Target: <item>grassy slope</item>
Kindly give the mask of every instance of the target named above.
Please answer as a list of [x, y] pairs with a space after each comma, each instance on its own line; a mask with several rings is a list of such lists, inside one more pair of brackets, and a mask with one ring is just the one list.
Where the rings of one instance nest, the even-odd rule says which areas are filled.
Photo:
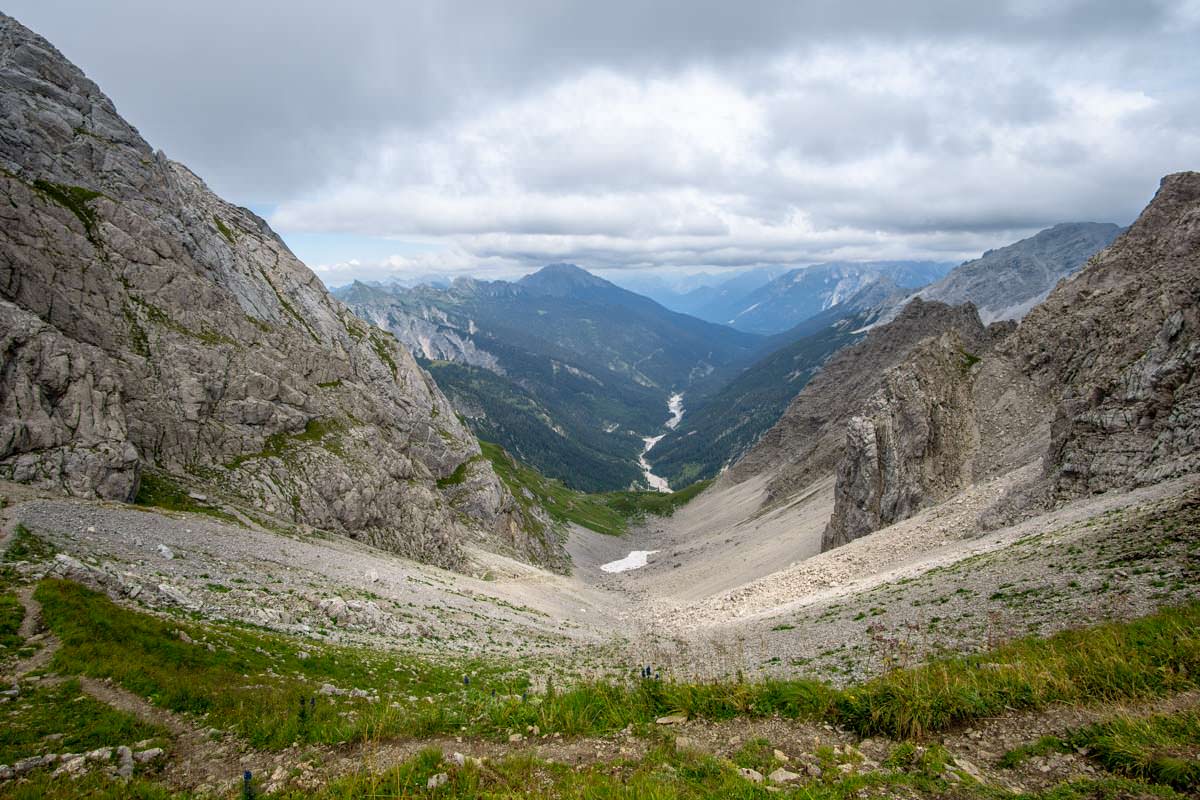
[[[382, 735], [456, 733], [501, 737], [531, 725], [562, 734], [603, 734], [650, 722], [668, 712], [709, 719], [778, 716], [833, 722], [865, 736], [884, 734], [898, 739], [926, 735], [1015, 709], [1038, 709], [1052, 704], [1154, 697], [1200, 687], [1200, 604], [1165, 611], [1139, 620], [1064, 632], [1048, 639], [1021, 639], [982, 655], [944, 659], [917, 668], [896, 670], [860, 685], [839, 690], [816, 680], [691, 683], [658, 680], [584, 683], [528, 699], [514, 695], [529, 685], [505, 666], [484, 661], [439, 663], [358, 649], [301, 643], [283, 636], [222, 626], [166, 620], [117, 606], [106, 597], [68, 582], [46, 579], [37, 589], [47, 623], [63, 642], [52, 666], [59, 672], [112, 678], [128, 689], [176, 711], [207, 715], [212, 724], [233, 728], [261, 747], [283, 747], [294, 741], [342, 741]], [[379, 704], [356, 698], [324, 698], [303, 726], [296, 715], [297, 698], [308, 696], [324, 682], [378, 692]], [[389, 703], [409, 695], [438, 695], [435, 703]], [[460, 676], [469, 671], [477, 676], [465, 687]], [[195, 644], [182, 641], [179, 630], [186, 631]]]
[[[36, 589], [49, 627], [63, 642], [51, 668], [61, 673], [106, 677], [153, 702], [239, 734], [260, 748], [284, 749], [294, 742], [330, 743], [439, 735], [464, 735], [498, 739], [536, 724], [543, 733], [610, 734], [627, 727], [661, 739], [654, 718], [672, 712], [705, 719], [779, 716], [840, 725], [863, 736], [884, 734], [897, 740], [919, 738], [1014, 709], [1037, 709], [1052, 705], [1161, 696], [1200, 687], [1200, 603], [1138, 619], [1067, 632], [1047, 639], [1022, 639], [978, 656], [953, 658], [889, 673], [861, 685], [839, 690], [815, 680], [689, 684], [657, 680], [585, 683], [525, 696], [527, 678], [500, 664], [432, 661], [354, 648], [333, 647], [243, 628], [164, 618], [116, 606], [106, 597], [66, 581], [44, 580]], [[766, 791], [739, 778], [735, 767], [771, 768], [767, 749], [752, 743], [728, 761], [660, 746], [641, 760], [603, 764], [577, 769], [518, 756], [491, 763], [485, 769], [455, 768], [431, 752], [380, 773], [363, 772], [334, 782], [315, 796], [333, 799], [382, 796], [475, 797], [767, 797]], [[1168, 786], [1191, 792], [1196, 762], [1176, 746], [1196, 732], [1195, 715], [1087, 728], [1071, 746], [1089, 746], [1098, 764], [1120, 776], [1086, 784], [1060, 786], [1044, 797], [1174, 796]], [[793, 795], [808, 798], [851, 798], [864, 789], [915, 796], [943, 796], [947, 768], [936, 747], [898, 745], [891, 772], [846, 776], [829, 764], [824, 776]], [[117, 795], [97, 776], [67, 785], [40, 774], [27, 784], [0, 788], [0, 797], [36, 797], [53, 785], [56, 797], [174, 797], [151, 783], [131, 783]], [[101, 714], [73, 719], [71, 734], [83, 745], [98, 738], [151, 738], [157, 731], [120, 728], [131, 723]], [[3, 741], [11, 758], [41, 741], [39, 723], [17, 717]], [[324, 682], [367, 689], [380, 699], [318, 696], [316, 708], [299, 714], [299, 703]], [[428, 777], [447, 771], [450, 783], [433, 793], [424, 788]], [[959, 797], [991, 797], [990, 791], [960, 788]], [[470, 685], [463, 685], [462, 673], [473, 673]]]
[[483, 452], [515, 497], [525, 506], [540, 505], [557, 523], [571, 522], [604, 534], [619, 535], [625, 532], [630, 522], [639, 520], [648, 515], [669, 516], [678, 508], [693, 498], [709, 485], [708, 481], [696, 483], [680, 491], [671, 493], [625, 491], [590, 494], [579, 492], [520, 463], [496, 444], [481, 441]]

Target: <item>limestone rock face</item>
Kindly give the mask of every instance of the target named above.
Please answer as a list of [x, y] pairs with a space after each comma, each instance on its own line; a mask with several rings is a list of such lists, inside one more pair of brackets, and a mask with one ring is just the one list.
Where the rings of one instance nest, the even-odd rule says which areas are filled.
[[138, 479], [138, 452], [129, 440], [118, 372], [102, 350], [70, 340], [38, 318], [8, 302], [0, 299], [0, 388], [0, 442], [8, 455], [0, 464], [0, 469], [18, 481], [66, 486], [74, 495], [122, 500], [132, 499]]
[[1054, 497], [1063, 498], [1153, 482], [1200, 469], [1200, 342], [1200, 173], [1188, 172], [1165, 177], [1156, 196], [1130, 229], [1075, 277], [1059, 286], [1020, 326], [1006, 354], [1033, 383], [1055, 399], [1055, 408], [1044, 466], [1046, 483]]
[[942, 501], [971, 483], [972, 459], [979, 440], [974, 415], [971, 372], [979, 357], [969, 354], [957, 332], [951, 331], [926, 340], [916, 347], [904, 363], [888, 371], [881, 386], [858, 415], [851, 418], [847, 425], [845, 452], [838, 469], [835, 491], [835, 509], [823, 535], [822, 550], [830, 549], [909, 516], [925, 506]]
[[728, 470], [722, 480], [739, 482], [764, 472], [770, 475], [767, 503], [783, 501], [815, 479], [834, 471], [845, 453], [847, 423], [863, 409], [865, 403], [883, 386], [887, 372], [905, 362], [919, 342], [954, 330], [965, 353], [976, 357], [991, 344], [989, 335], [971, 304], [954, 307], [918, 299], [911, 301], [891, 323], [871, 330], [863, 340], [836, 353], [789, 406], [781, 419], [744, 458]]
[[[516, 527], [516, 504], [482, 457], [477, 443], [432, 381], [390, 335], [358, 319], [334, 298], [260, 218], [215, 196], [191, 171], [150, 148], [101, 91], [48, 42], [0, 14], [0, 302], [0, 335], [5, 359], [0, 378], [0, 475], [61, 486], [78, 495], [131, 499], [144, 469], [153, 468], [307, 524], [361, 538], [403, 555], [454, 567], [462, 559], [461, 543], [472, 539], [528, 557], [557, 557], [557, 546]], [[461, 467], [470, 480], [454, 480]]]

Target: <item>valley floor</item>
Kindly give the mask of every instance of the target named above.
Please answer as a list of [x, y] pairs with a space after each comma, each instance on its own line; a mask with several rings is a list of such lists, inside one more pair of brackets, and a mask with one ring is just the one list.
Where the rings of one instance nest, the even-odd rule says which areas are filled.
[[[1200, 477], [1092, 497], [1006, 528], [982, 533], [975, 520], [1021, 473], [972, 488], [902, 523], [820, 555], [820, 535], [832, 505], [832, 480], [821, 482], [788, 506], [757, 513], [763, 487], [752, 482], [710, 490], [668, 518], [654, 518], [622, 538], [571, 528], [567, 544], [575, 569], [565, 577], [478, 550], [466, 575], [408, 562], [354, 541], [288, 526], [69, 499], [11, 484], [1, 485], [6, 578], [15, 627], [3, 649], [16, 690], [0, 700], [21, 703], [29, 692], [66, 692], [54, 702], [96, 702], [123, 714], [146, 752], [161, 745], [168, 753], [136, 769], [168, 787], [232, 793], [243, 767], [281, 795], [350, 780], [336, 797], [411, 796], [368, 792], [357, 781], [408, 780], [417, 795], [436, 774], [452, 782], [429, 796], [502, 796], [534, 775], [541, 796], [716, 797], [763, 789], [736, 769], [794, 772], [774, 788], [808, 785], [806, 796], [992, 796], [980, 786], [1035, 793], [1067, 781], [1141, 778], [1043, 740], [1123, 715], [1110, 703], [990, 716], [930, 739], [867, 738], [840, 725], [754, 714], [632, 723], [618, 731], [497, 729], [501, 742], [475, 722], [455, 728], [423, 721], [424, 735], [401, 721], [441, 706], [458, 674], [465, 685], [528, 693], [601, 678], [622, 685], [645, 664], [670, 685], [707, 685], [809, 678], [847, 687], [932, 658], [985, 651], [1027, 635], [1046, 637], [1068, 628], [1137, 618], [1200, 600]], [[400, 717], [283, 748], [268, 735], [226, 728], [215, 710], [196, 716], [136, 686], [138, 679], [90, 666], [64, 670], [51, 625], [42, 633], [33, 587], [61, 578], [95, 588], [153, 619], [262, 633], [261, 654], [288, 640], [296, 650], [330, 648], [415, 659], [395, 672], [414, 675], [442, 663], [441, 682], [389, 683], [372, 670], [320, 691], [339, 702], [388, 703]], [[1129, 699], [1128, 715], [1195, 724], [1196, 694], [1191, 689]], [[52, 773], [48, 764], [0, 787], [0, 797], [39, 797]], [[0, 734], [0, 759], [55, 754], [53, 730], [26, 745]], [[615, 574], [599, 569], [635, 550], [654, 551], [645, 567]], [[702, 776], [665, 794], [649, 788], [666, 774]], [[309, 660], [294, 662], [297, 691], [316, 680]], [[461, 755], [459, 768], [420, 751], [429, 748]], [[1156, 796], [1137, 786], [1094, 796]], [[646, 792], [617, 792], [622, 775]], [[91, 771], [75, 788], [109, 779]], [[264, 675], [289, 674], [272, 660]], [[1028, 757], [1004, 756], [1024, 746]]]

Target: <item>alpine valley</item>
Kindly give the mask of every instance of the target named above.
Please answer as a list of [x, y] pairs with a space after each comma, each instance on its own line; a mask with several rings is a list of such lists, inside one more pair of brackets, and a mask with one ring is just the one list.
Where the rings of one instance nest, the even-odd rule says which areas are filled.
[[[856, 111], [852, 93], [865, 81], [822, 40], [817, 67], [757, 66], [721, 54], [758, 30], [797, 27], [754, 5], [704, 35], [702, 3], [683, 15], [696, 23], [679, 34], [704, 56], [673, 95], [668, 14], [646, 18], [654, 48], [620, 24], [621, 51], [639, 49], [639, 81], [588, 65], [585, 90], [544, 89], [584, 56], [602, 61], [611, 10], [561, 11], [596, 39], [562, 44], [559, 10], [506, 7], [502, 15], [442, 3], [393, 26], [355, 27], [353, 71], [338, 59], [346, 9], [322, 10], [319, 52], [307, 52], [300, 7], [272, 10], [271, 32], [260, 37], [257, 7], [171, 6], [171, 40], [142, 35], [159, 12], [104, 10], [136, 33], [145, 65], [184, 62], [204, 22], [220, 15], [221, 42], [204, 43], [209, 94], [177, 90], [156, 71], [154, 104], [129, 103], [150, 117], [184, 107], [192, 126], [233, 98], [256, 127], [288, 126], [289, 141], [271, 141], [285, 164], [294, 144], [309, 167], [353, 159], [351, 142], [385, 142], [367, 171], [432, 173], [455, 184], [409, 204], [411, 185], [390, 185], [366, 211], [353, 190], [319, 192], [352, 210], [333, 216], [320, 246], [360, 245], [345, 229], [378, 231], [390, 247], [441, 245], [439, 227], [457, 219], [452, 246], [391, 260], [422, 280], [371, 280], [362, 264], [347, 262], [312, 270], [295, 254], [315, 245], [302, 229], [316, 202], [254, 211], [221, 198], [197, 173], [152, 147], [109, 97], [60, 50], [11, 16], [0, 14], [0, 800], [1178, 800], [1200, 796], [1200, 172], [1174, 171], [1127, 199], [1137, 219], [1075, 222], [1126, 189], [1151, 161], [1125, 160], [1103, 193], [996, 192], [972, 171], [939, 179], [933, 190], [905, 172], [904, 212], [875, 226], [889, 183], [868, 167], [943, 130], [914, 114], [916, 85], [951, 72], [921, 47], [922, 70], [896, 66], [910, 53], [885, 48], [908, 25], [941, 30], [976, 14], [906, 7], [882, 40], [849, 18], [813, 14], [822, 37], [848, 26], [890, 73]], [[1166, 130], [1165, 100], [1062, 81], [1061, 92], [993, 86], [953, 96], [963, 118], [997, 93], [1007, 120], [1039, 120], [1085, 109]], [[1073, 170], [1082, 157], [1057, 121], [1046, 137], [990, 139], [964, 126], [942, 150], [1009, 164], [1021, 148]], [[808, 91], [831, 81], [837, 104], [788, 109], [785, 96], [732, 98], [733, 72]], [[297, 95], [281, 122], [266, 111], [281, 89], [249, 66], [268, 55], [294, 91], [336, 87], [330, 108], [310, 109]], [[797, 178], [796, 154], [818, 153], [823, 174], [845, 148], [871, 150], [818, 192]], [[522, 266], [512, 279], [423, 280], [428, 263]], [[1025, 9], [1009, 29], [1076, 50], [1086, 38], [1080, 10], [1069, 45], [1054, 38], [1047, 11]], [[579, 133], [609, 119], [602, 146], [555, 159], [555, 125]], [[398, 71], [412, 107], [407, 129], [375, 127]], [[73, 23], [84, 64], [130, 55], [117, 41], [89, 50], [106, 27]], [[530, 110], [505, 88], [537, 75], [554, 113], [529, 122]], [[336, 158], [292, 126], [317, 113], [337, 118]], [[733, 141], [784, 149], [741, 181]], [[783, 144], [753, 127], [799, 116], [810, 137]], [[603, 189], [633, 181], [664, 220], [650, 219], [637, 197], [607, 204]], [[260, 176], [233, 134], [218, 144], [236, 173]], [[653, 195], [684, 172], [722, 188]], [[1137, 21], [1109, 7], [1107, 47]], [[653, 244], [661, 264], [617, 234], [625, 223]], [[537, 51], [537, 69], [515, 69], [505, 50]], [[904, 111], [904, 125], [873, 124], [881, 105]], [[437, 143], [412, 138], [441, 109]], [[115, 84], [145, 86], [121, 70], [97, 65]], [[611, 115], [570, 115], [599, 96]], [[572, 184], [560, 203], [540, 205], [557, 181]], [[448, 97], [468, 73], [485, 89]], [[837, 137], [839, 118], [857, 119], [856, 137]], [[364, 271], [330, 290], [345, 264]]]

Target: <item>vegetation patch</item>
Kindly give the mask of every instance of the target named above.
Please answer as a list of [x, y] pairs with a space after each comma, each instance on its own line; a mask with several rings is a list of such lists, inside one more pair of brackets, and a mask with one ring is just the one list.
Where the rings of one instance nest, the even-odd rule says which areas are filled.
[[643, 519], [646, 515], [669, 516], [705, 489], [711, 483], [706, 480], [672, 493], [626, 491], [622, 492], [584, 493], [570, 488], [558, 480], [547, 478], [535, 470], [520, 463], [498, 445], [481, 441], [481, 447], [497, 474], [524, 507], [539, 505], [557, 522], [578, 524], [593, 531], [610, 535], [620, 535], [626, 532], [630, 522]]
[[18, 524], [15, 528], [11, 539], [3, 555], [3, 561], [11, 563], [22, 562], [39, 562], [52, 560], [56, 553], [54, 547], [28, 530], [24, 525]]
[[32, 187], [44, 196], [73, 213], [82, 225], [89, 240], [96, 244], [96, 229], [98, 222], [98, 217], [90, 202], [103, 195], [99, 192], [82, 187], [59, 184], [41, 179], [33, 180]]
[[[507, 698], [528, 688], [528, 680], [503, 668], [475, 660], [440, 664], [362, 649], [325, 646], [230, 626], [207, 625], [164, 619], [118, 606], [102, 594], [65, 580], [42, 580], [36, 591], [46, 624], [62, 642], [50, 666], [60, 673], [106, 678], [166, 709], [204, 718], [205, 724], [238, 733], [258, 748], [283, 749], [294, 743], [359, 741], [380, 736], [406, 736], [431, 725], [420, 720], [439, 719], [439, 705], [406, 698], [442, 695], [458, 706], [457, 695], [467, 692], [491, 702], [493, 694]], [[318, 694], [326, 682], [345, 694]], [[379, 702], [348, 694], [357, 687]], [[470, 675], [471, 689], [464, 688], [463, 675]]]
[[306, 424], [304, 430], [296, 433], [282, 431], [272, 434], [266, 438], [262, 450], [256, 453], [239, 455], [226, 464], [227, 469], [235, 469], [250, 460], [264, 458], [278, 458], [289, 462], [297, 449], [307, 444], [318, 445], [339, 456], [345, 455], [337, 435], [343, 430], [341, 424], [331, 420], [311, 419]]
[[240, 524], [235, 517], [219, 509], [198, 501], [190, 496], [187, 490], [182, 487], [166, 474], [155, 470], [147, 470], [142, 473], [137, 494], [134, 501], [136, 505], [160, 508], [173, 511], [205, 514], [229, 523]]
[[236, 244], [236, 239], [232, 230], [221, 220], [219, 216], [214, 215], [213, 219], [216, 226], [221, 235], [227, 240], [230, 245]]
[[23, 758], [50, 753], [78, 753], [97, 748], [131, 744], [148, 739], [169, 739], [169, 732], [158, 726], [148, 724], [92, 698], [83, 692], [77, 680], [71, 680], [55, 686], [26, 688], [13, 700], [0, 706], [0, 763], [11, 764]]
[[1166, 785], [1183, 792], [1200, 794], [1200, 712], [1192, 709], [1176, 713], [1136, 718], [1124, 717], [1078, 730], [1068, 737], [1066, 744], [1078, 752], [1084, 753], [1108, 771], [1145, 781]]
[[1200, 604], [1193, 604], [1126, 623], [1112, 623], [1090, 628], [1065, 631], [1046, 639], [1028, 638], [1017, 640], [985, 654], [943, 660], [912, 669], [896, 670], [843, 693], [838, 703], [837, 718], [863, 736], [883, 734], [898, 738], [917, 737], [1009, 711], [1041, 708], [1054, 703], [1102, 702], [1153, 697], [1192, 689], [1200, 685]]

